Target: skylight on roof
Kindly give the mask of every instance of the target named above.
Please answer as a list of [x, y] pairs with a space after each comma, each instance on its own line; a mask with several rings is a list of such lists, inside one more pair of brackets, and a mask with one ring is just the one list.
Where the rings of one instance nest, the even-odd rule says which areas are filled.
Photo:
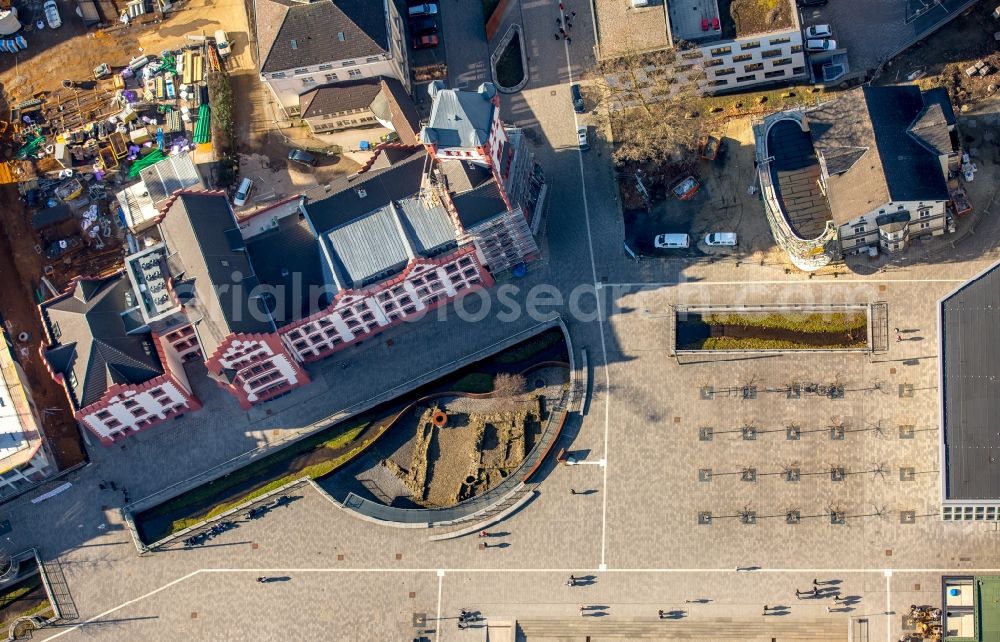
[[339, 41], [345, 41], [346, 39], [344, 32], [338, 32], [337, 37]]
[[295, 39], [291, 39], [291, 47], [294, 51], [295, 50], [297, 49], [297, 40]]

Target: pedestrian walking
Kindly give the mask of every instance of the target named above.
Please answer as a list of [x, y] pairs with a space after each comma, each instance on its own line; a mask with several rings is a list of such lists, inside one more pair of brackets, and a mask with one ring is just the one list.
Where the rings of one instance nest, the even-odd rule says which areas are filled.
[[489, 536], [489, 534], [486, 530], [482, 530], [481, 532], [480, 530], [479, 537], [481, 538], [485, 538]]
[[821, 583], [818, 581], [819, 580], [814, 578], [812, 581], [812, 582], [814, 586], [817, 586]]
[[558, 31], [560, 32], [558, 33], [565, 35], [566, 32], [565, 31], [563, 28], [564, 27], [559, 27]]
[[828, 606], [827, 605], [826, 610], [827, 612], [831, 612], [833, 611], [832, 607]]
[[575, 11], [571, 11], [571, 17], [575, 18], [576, 14], [576, 12]]
[[107, 488], [105, 484], [106, 483], [101, 482], [100, 484], [99, 482], [99, 488], [100, 490], [104, 490]]
[[565, 37], [565, 39], [567, 42], [567, 44], [571, 44], [572, 40], [567, 34]]
[[665, 615], [664, 611], [662, 609], [658, 611], [658, 618], [660, 619], [664, 619]]
[[560, 26], [562, 25], [562, 19], [561, 17], [557, 17], [555, 20], [557, 25]]
[[902, 338], [900, 334], [897, 334], [897, 338], [896, 340], [897, 342], [901, 342], [902, 340]]
[[814, 586], [811, 590], [811, 594], [814, 596], [817, 596], [818, 594], [818, 589]]
[[554, 36], [556, 40], [560, 40], [561, 37], [559, 33], [555, 33]]
[[585, 606], [580, 606], [580, 615], [583, 616], [586, 614], [587, 607]]
[[769, 614], [770, 608], [768, 605], [764, 605], [763, 615], [765, 616]]
[[571, 22], [567, 19], [565, 25], [566, 23], [566, 29], [569, 30], [573, 27], [572, 26]]
[[559, 3], [559, 8], [562, 13], [565, 10], [564, 3], [562, 2]]

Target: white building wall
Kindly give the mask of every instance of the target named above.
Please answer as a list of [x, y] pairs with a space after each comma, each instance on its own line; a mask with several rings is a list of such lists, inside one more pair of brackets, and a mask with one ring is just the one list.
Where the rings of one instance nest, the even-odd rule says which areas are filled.
[[98, 408], [82, 418], [82, 422], [100, 437], [106, 439], [111, 439], [130, 430], [136, 431], [146, 427], [156, 420], [166, 418], [167, 413], [187, 409], [187, 399], [183, 391], [171, 381], [167, 379], [146, 391], [139, 392], [128, 390], [112, 397], [104, 407]]
[[[844, 254], [852, 254], [861, 248], [878, 245], [885, 251], [901, 251], [905, 249], [909, 238], [926, 234], [941, 235], [946, 227], [946, 201], [894, 201], [885, 204], [841, 226], [838, 231]], [[905, 230], [889, 235], [881, 234], [875, 220], [879, 215], [892, 213], [898, 211], [909, 211], [911, 218]], [[893, 248], [896, 243], [899, 247]]]
[[801, 31], [795, 30], [761, 34], [730, 41], [715, 42], [696, 49], [679, 52], [677, 64], [680, 72], [686, 66], [703, 65], [705, 77], [699, 83], [703, 90], [711, 92], [727, 91], [767, 83], [785, 82], [808, 76]]
[[408, 78], [404, 76], [398, 59], [384, 55], [364, 59], [344, 60], [262, 74], [262, 79], [269, 88], [286, 114], [292, 116], [299, 116], [299, 96], [319, 86], [379, 76], [384, 76], [396, 78], [408, 86]]

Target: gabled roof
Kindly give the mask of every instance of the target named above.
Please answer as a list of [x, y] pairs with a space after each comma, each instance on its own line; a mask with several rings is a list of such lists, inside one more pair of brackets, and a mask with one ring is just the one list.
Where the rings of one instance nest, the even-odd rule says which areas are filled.
[[174, 196], [159, 223], [160, 231], [168, 249], [168, 260], [173, 278], [185, 280], [184, 287], [175, 286], [188, 309], [188, 317], [197, 322], [197, 330], [207, 359], [228, 335], [234, 333], [272, 333], [275, 328], [260, 299], [260, 284], [248, 257], [245, 244], [225, 194], [218, 192], [181, 191]]
[[141, 384], [164, 373], [163, 368], [148, 332], [128, 333], [132, 324], [129, 316], [135, 300], [123, 271], [103, 279], [80, 279], [67, 294], [41, 304], [42, 314], [54, 343], [44, 355], [53, 371], [64, 374], [74, 406], [78, 409], [98, 401], [113, 384]]
[[198, 187], [204, 187], [201, 177], [189, 154], [184, 153], [168, 157], [140, 171], [140, 176], [154, 206], [158, 207], [172, 195], [177, 190]]
[[507, 206], [501, 195], [499, 186], [493, 177], [473, 189], [452, 197], [453, 203], [463, 227], [468, 230], [476, 225], [492, 218], [499, 214], [507, 211]]
[[408, 155], [386, 168], [365, 172], [353, 180], [343, 179], [332, 184], [332, 194], [326, 198], [308, 203], [304, 208], [316, 234], [321, 234], [396, 200], [405, 198], [418, 192], [421, 185], [427, 155], [423, 147], [409, 150]]
[[314, 0], [310, 2], [299, 2], [292, 0], [260, 0], [256, 6], [256, 28], [260, 70], [266, 73], [316, 65], [328, 62], [382, 55], [389, 52], [388, 26], [383, 3], [377, 0]]
[[807, 112], [806, 116], [814, 146], [822, 158], [827, 172], [827, 193], [835, 222], [842, 224], [891, 201], [942, 200], [948, 197], [946, 181], [938, 155], [952, 152], [946, 111], [940, 103], [942, 95], [934, 90], [924, 93], [916, 86], [866, 87], [846, 92], [839, 98]]
[[361, 108], [370, 108], [372, 103], [383, 89], [378, 77], [322, 86], [300, 95], [300, 103], [302, 118], [312, 118], [325, 115], [339, 113]]
[[496, 105], [492, 102], [497, 93], [493, 83], [483, 83], [475, 92], [462, 90], [444, 89], [440, 80], [430, 83], [429, 92], [433, 101], [432, 110], [427, 124], [421, 132], [420, 139], [424, 144], [436, 144], [439, 148], [458, 147], [474, 148], [485, 145], [488, 140]]

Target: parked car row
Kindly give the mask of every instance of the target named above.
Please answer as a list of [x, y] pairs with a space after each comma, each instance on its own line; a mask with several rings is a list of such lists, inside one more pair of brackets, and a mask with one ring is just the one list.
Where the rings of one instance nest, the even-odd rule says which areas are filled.
[[434, 3], [421, 2], [417, 0], [409, 0], [408, 13], [410, 20], [411, 45], [414, 50], [424, 49], [437, 47], [439, 43], [439, 38], [438, 34], [439, 28], [435, 17], [438, 13], [438, 6]]
[[[690, 245], [690, 238], [689, 234], [675, 233], [658, 234], [654, 239], [654, 247], [658, 249], [687, 249]], [[715, 232], [707, 234], [702, 241], [708, 246], [726, 246], [731, 247], [737, 245], [737, 234], [730, 232]]]
[[812, 25], [806, 28], [805, 33], [806, 41], [805, 48], [807, 52], [814, 52], [831, 51], [837, 49], [837, 43], [832, 37], [832, 28], [827, 24], [821, 24], [817, 25]]

